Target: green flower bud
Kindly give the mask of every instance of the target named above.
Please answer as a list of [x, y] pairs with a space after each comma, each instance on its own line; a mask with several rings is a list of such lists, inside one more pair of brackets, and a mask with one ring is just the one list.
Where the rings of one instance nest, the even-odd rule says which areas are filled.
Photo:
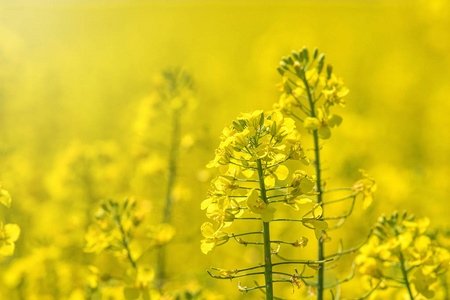
[[333, 69], [331, 65], [329, 63], [327, 66], [327, 79], [330, 79], [332, 74], [332, 69]]
[[284, 74], [284, 70], [279, 67], [278, 66], [277, 70], [280, 74], [281, 75], [283, 76]]

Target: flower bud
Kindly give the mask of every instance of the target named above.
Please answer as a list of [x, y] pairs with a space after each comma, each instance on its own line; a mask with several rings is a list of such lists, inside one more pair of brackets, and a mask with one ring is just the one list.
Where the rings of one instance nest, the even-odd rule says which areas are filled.
[[304, 54], [304, 59], [306, 63], [309, 61], [309, 53], [307, 48], [305, 46], [302, 51]]
[[332, 67], [329, 63], [327, 66], [327, 79], [330, 79], [332, 74]]
[[282, 68], [278, 67], [277, 70], [280, 74], [281, 75], [283, 76], [284, 74], [284, 70]]

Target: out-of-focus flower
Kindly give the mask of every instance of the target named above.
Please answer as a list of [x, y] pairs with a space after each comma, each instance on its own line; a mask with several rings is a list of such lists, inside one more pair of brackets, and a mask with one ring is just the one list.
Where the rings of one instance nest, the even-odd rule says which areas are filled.
[[18, 225], [14, 224], [9, 224], [3, 225], [3, 223], [0, 223], [0, 255], [6, 256], [10, 256], [14, 254], [15, 244], [15, 243], [18, 239], [20, 234], [20, 228]]

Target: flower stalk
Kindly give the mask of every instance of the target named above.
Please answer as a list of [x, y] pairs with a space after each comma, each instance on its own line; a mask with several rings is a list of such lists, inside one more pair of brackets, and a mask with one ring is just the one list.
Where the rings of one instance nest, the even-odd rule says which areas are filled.
[[[263, 232], [264, 248], [264, 252], [265, 272], [264, 272], [266, 292], [266, 300], [273, 300], [273, 287], [272, 270], [271, 251], [270, 228], [270, 222], [263, 222]], [[262, 166], [261, 160], [259, 158], [257, 161], [259, 183], [260, 185], [260, 195], [262, 200], [267, 204], [268, 204], [265, 187], [264, 180], [264, 172]]]
[[407, 289], [410, 299], [413, 300], [415, 299], [413, 295], [408, 277], [407, 270], [406, 272], [405, 260], [402, 252], [400, 249], [399, 254], [399, 256], [400, 266], [405, 285]]
[[[298, 52], [293, 51], [291, 56], [283, 57], [278, 71], [283, 77], [283, 81], [280, 85], [282, 92], [279, 102], [273, 107], [296, 119], [312, 136], [314, 156], [313, 164], [315, 171], [315, 193], [316, 199], [313, 203], [314, 207], [311, 213], [312, 217], [303, 216], [302, 220], [304, 226], [315, 231], [317, 242], [317, 261], [323, 261], [325, 257], [325, 243], [327, 239], [327, 231], [339, 228], [344, 222], [346, 218], [352, 214], [356, 196], [363, 193], [364, 208], [368, 207], [372, 200], [372, 194], [376, 187], [372, 179], [367, 174], [363, 173], [363, 179], [357, 182], [356, 187], [348, 188], [335, 188], [327, 190], [322, 190], [325, 185], [323, 177], [324, 168], [321, 164], [321, 149], [320, 140], [325, 140], [330, 138], [332, 134], [332, 129], [340, 125], [343, 118], [331, 112], [337, 107], [346, 107], [344, 98], [349, 92], [342, 79], [334, 74], [331, 65], [325, 66], [325, 56], [316, 49], [310, 54], [308, 49], [304, 48]], [[324, 300], [324, 290], [337, 286], [336, 284], [324, 286], [325, 278], [325, 262], [318, 265], [316, 284], [310, 284], [315, 287], [317, 300]], [[351, 206], [348, 211], [341, 215], [324, 217], [324, 206], [336, 203], [347, 199], [352, 199]], [[324, 194], [333, 191], [353, 191], [353, 194], [324, 202]], [[334, 226], [329, 226], [328, 221], [338, 221]], [[351, 251], [340, 251], [341, 254], [351, 253]], [[352, 278], [337, 282], [342, 283], [347, 282]]]

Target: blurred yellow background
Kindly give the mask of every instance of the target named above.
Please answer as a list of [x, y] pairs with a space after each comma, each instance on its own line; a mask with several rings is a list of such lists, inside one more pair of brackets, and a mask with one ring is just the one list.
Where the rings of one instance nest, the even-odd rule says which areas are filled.
[[[14, 256], [1, 261], [0, 295], [5, 299], [83, 299], [87, 265], [103, 265], [107, 259], [83, 253], [85, 231], [101, 199], [135, 196], [148, 204], [148, 224], [160, 224], [166, 187], [169, 120], [161, 110], [147, 113], [146, 99], [152, 95], [160, 73], [167, 68], [183, 67], [193, 77], [195, 101], [181, 117], [182, 146], [175, 189], [174, 224], [177, 233], [169, 246], [169, 290], [205, 290], [206, 300], [224, 294], [223, 299], [259, 299], [258, 291], [241, 296], [236, 282], [217, 281], [208, 277], [206, 270], [212, 265], [231, 269], [257, 262], [257, 250], [229, 244], [206, 256], [200, 252], [200, 226], [206, 219], [200, 207], [214, 172], [204, 167], [213, 158], [222, 128], [240, 113], [258, 109], [271, 109], [280, 94], [276, 85], [281, 79], [276, 69], [282, 56], [306, 46], [310, 48], [318, 47], [350, 89], [342, 124], [325, 144], [326, 175], [331, 186], [350, 185], [358, 178], [358, 169], [363, 168], [376, 178], [379, 188], [373, 206], [367, 211], [358, 211], [343, 229], [334, 233], [335, 242], [343, 237], [346, 246], [358, 245], [380, 214], [405, 209], [417, 215], [430, 217], [433, 228], [448, 228], [450, 179], [450, 4], [443, 0], [417, 1], [157, 1], [37, 1], [1, 1], [0, 9], [0, 181], [13, 197], [12, 209], [0, 211], [3, 221], [20, 224], [22, 231]], [[143, 133], [139, 124], [145, 118], [153, 118]], [[292, 287], [287, 287], [286, 297], [301, 297], [306, 291], [291, 295]], [[138, 151], [149, 151], [145, 160], [135, 159]], [[362, 290], [348, 291], [355, 298]]]

